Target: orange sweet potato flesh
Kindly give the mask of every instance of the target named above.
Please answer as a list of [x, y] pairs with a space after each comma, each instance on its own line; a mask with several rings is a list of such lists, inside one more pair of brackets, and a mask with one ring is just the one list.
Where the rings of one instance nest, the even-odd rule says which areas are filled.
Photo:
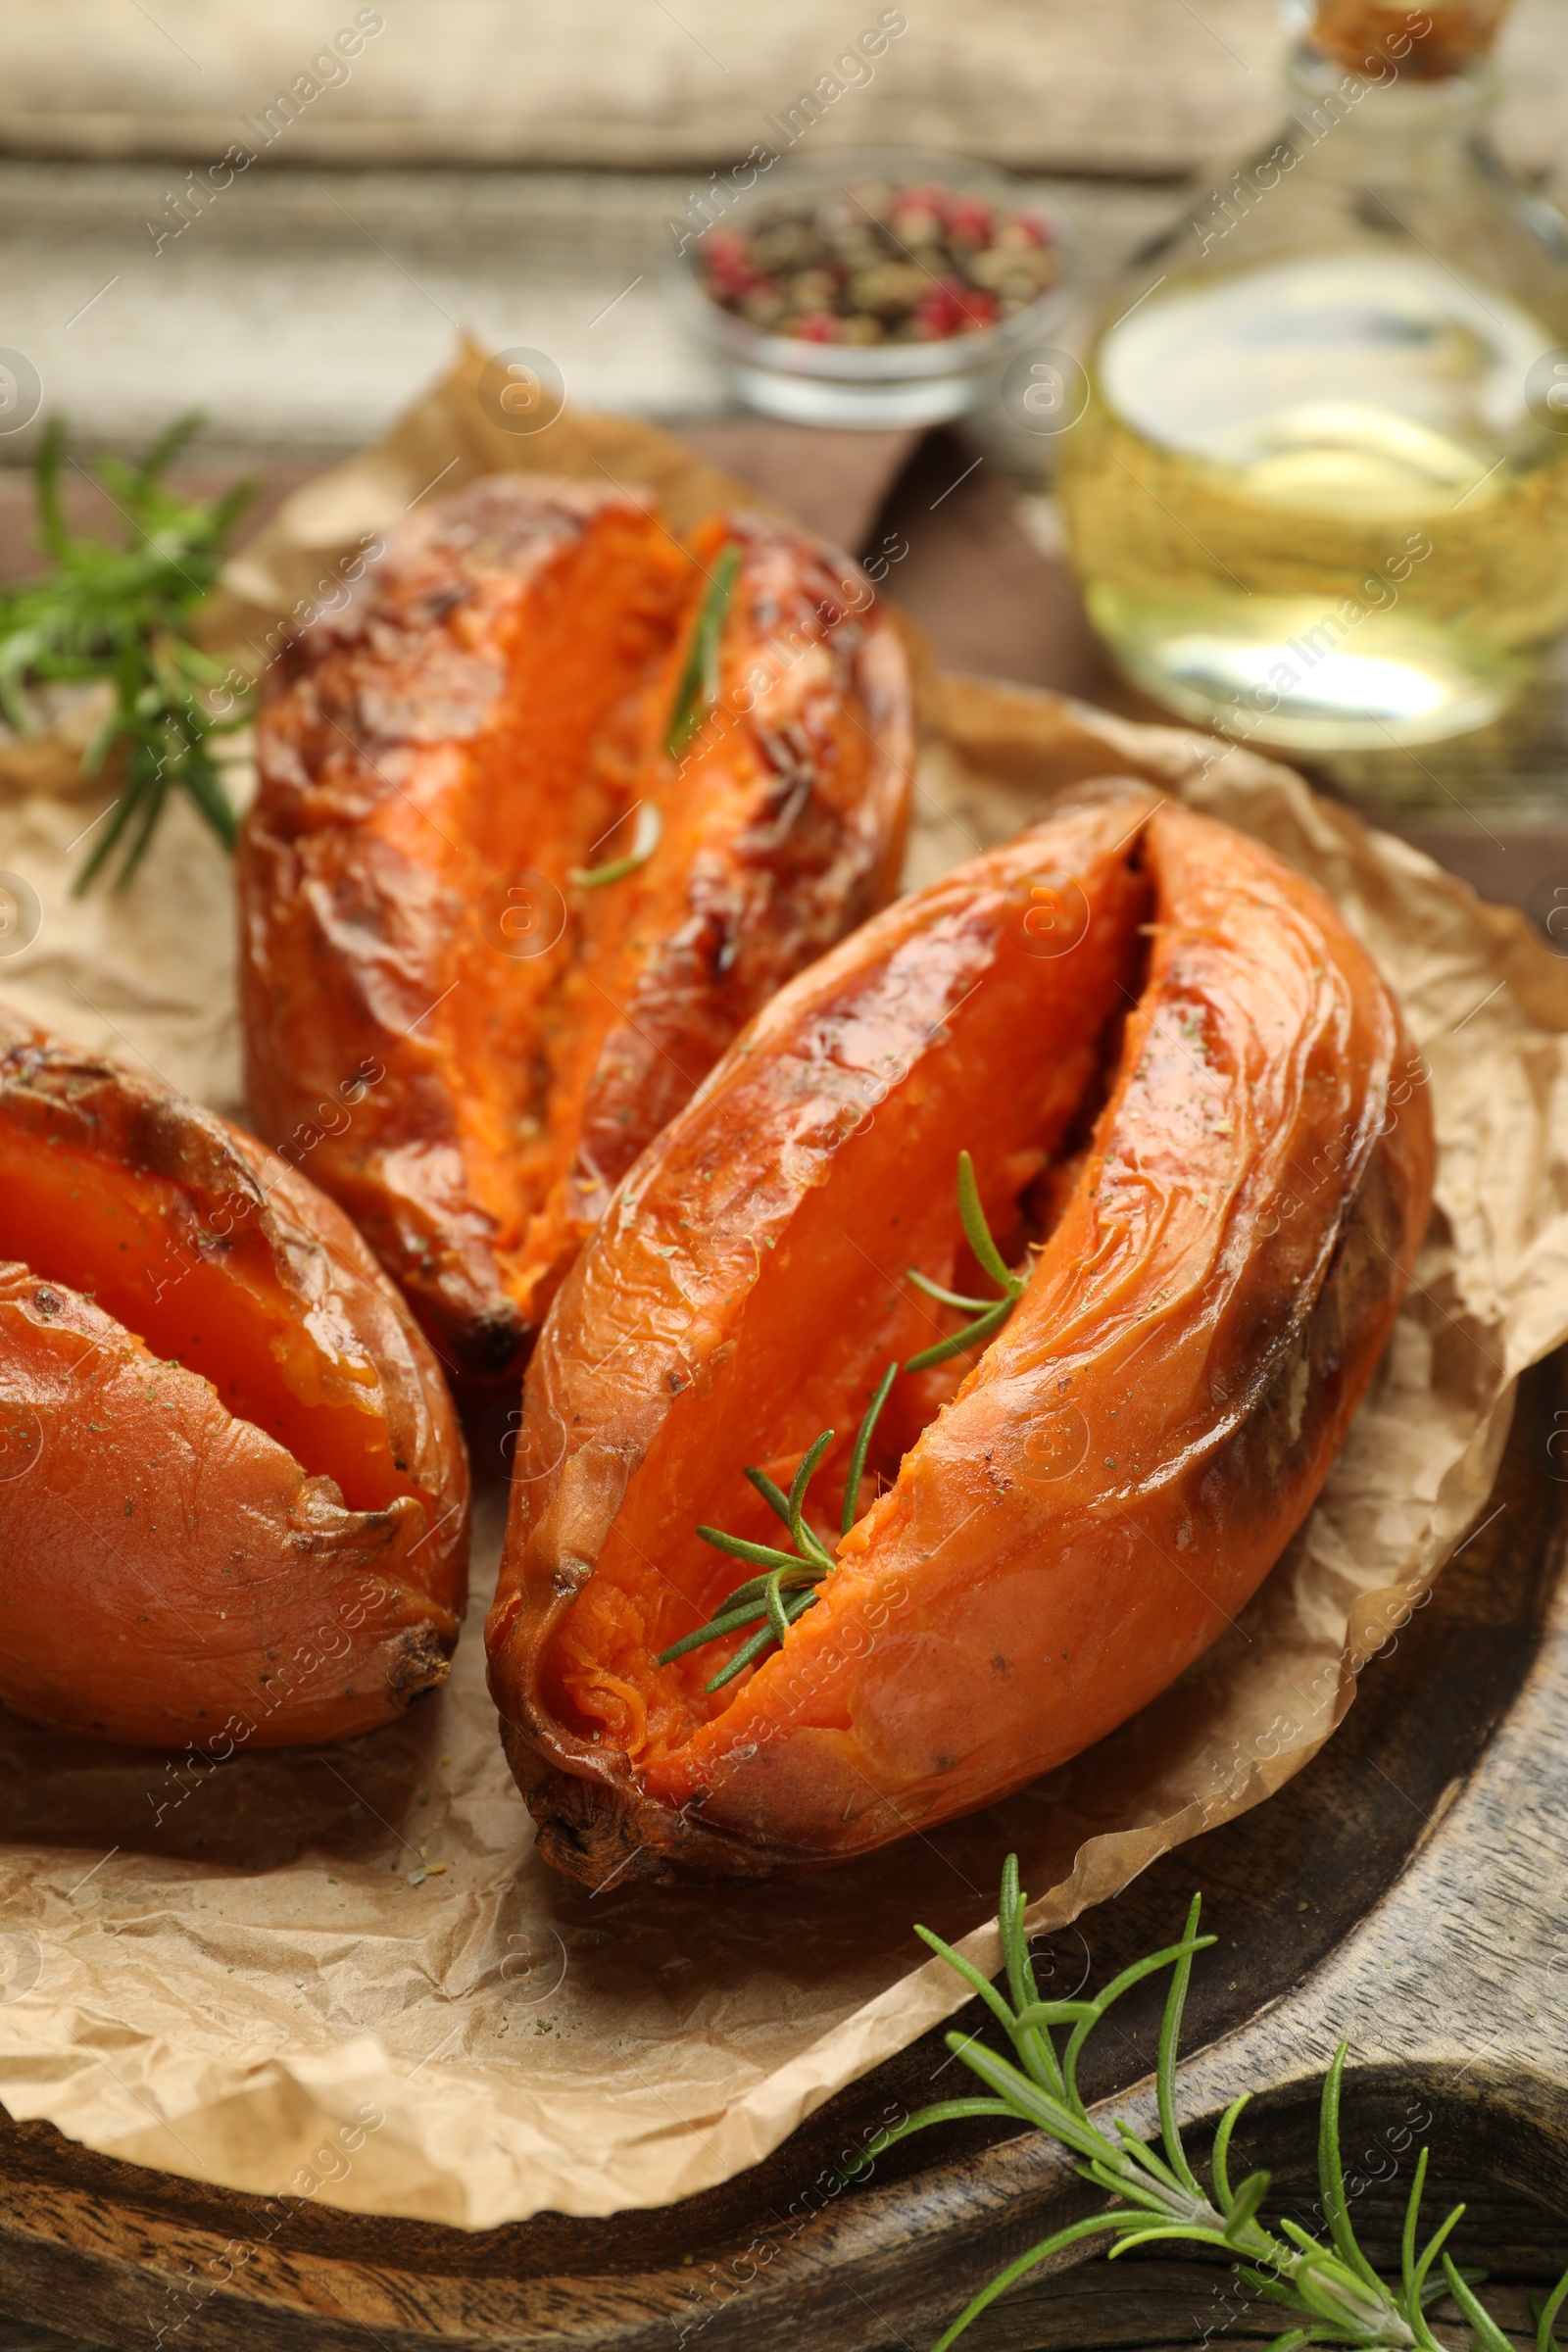
[[[776, 997], [635, 1169], [559, 1295], [524, 1388], [529, 1423], [558, 1435], [553, 1472], [516, 1485], [488, 1649], [508, 1751], [552, 1864], [598, 1886], [613, 1874], [748, 1876], [843, 1860], [993, 1801], [1091, 1745], [1170, 1685], [1237, 1615], [1311, 1507], [1386, 1341], [1428, 1216], [1434, 1146], [1418, 1069], [1388, 987], [1318, 888], [1243, 835], [1130, 785], [1105, 784], [877, 918]], [[742, 1472], [760, 1463], [784, 1486], [820, 1430], [837, 1432], [811, 1494], [812, 1524], [836, 1531], [852, 1438], [880, 1376], [963, 1321], [918, 1292], [906, 1269], [975, 1296], [954, 1187], [957, 1151], [970, 1151], [989, 1223], [1010, 1264], [1031, 1258], [1025, 1295], [985, 1352], [897, 1382], [837, 1564], [786, 1640], [717, 1693], [704, 1688], [744, 1635], [656, 1663], [752, 1572], [697, 1539], [699, 1522], [768, 1543], [779, 1531]]]
[[[241, 844], [242, 987], [252, 1106], [262, 1133], [348, 1209], [405, 1293], [452, 1373], [481, 1383], [516, 1370], [560, 1280], [620, 1177], [769, 994], [892, 895], [901, 862], [913, 746], [910, 686], [902, 641], [854, 566], [789, 529], [747, 516], [715, 517], [683, 549], [650, 509], [610, 487], [509, 475], [479, 482], [405, 525], [345, 610], [311, 628], [259, 726], [260, 792]], [[739, 564], [722, 620], [716, 704], [676, 759], [665, 746], [704, 605], [735, 548]], [[629, 856], [654, 811], [658, 846], [632, 873], [599, 887], [572, 878]]]
[[465, 1604], [468, 1532], [467, 1464], [442, 1373], [395, 1291], [339, 1209], [252, 1139], [157, 1083], [133, 1077], [0, 1013], [0, 1701], [32, 1720], [97, 1738], [212, 1752], [332, 1739], [386, 1723], [445, 1677]]

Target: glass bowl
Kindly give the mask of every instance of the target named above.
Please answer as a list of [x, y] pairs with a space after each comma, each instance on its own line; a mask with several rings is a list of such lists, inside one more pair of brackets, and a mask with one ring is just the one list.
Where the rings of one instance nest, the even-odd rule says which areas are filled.
[[[1061, 220], [1025, 182], [1001, 171], [949, 155], [892, 148], [836, 150], [817, 158], [755, 168], [755, 182], [745, 193], [704, 191], [704, 207], [715, 217], [704, 225], [694, 215], [691, 236], [669, 265], [670, 292], [684, 323], [720, 360], [734, 395], [751, 409], [787, 421], [870, 428], [926, 427], [958, 416], [992, 395], [1010, 359], [1039, 342], [1063, 316], [1071, 301], [1072, 256]], [[1031, 303], [998, 323], [932, 340], [864, 345], [818, 341], [773, 332], [724, 308], [704, 289], [703, 239], [710, 228], [748, 233], [796, 202], [846, 194], [869, 181], [904, 186], [933, 183], [1039, 221], [1059, 260], [1058, 278]]]

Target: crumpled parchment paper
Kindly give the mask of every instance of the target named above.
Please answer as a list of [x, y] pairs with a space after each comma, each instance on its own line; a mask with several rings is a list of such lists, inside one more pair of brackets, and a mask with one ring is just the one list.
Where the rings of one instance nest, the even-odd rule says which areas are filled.
[[[1568, 970], [1505, 914], [1266, 760], [1179, 730], [1139, 727], [1046, 697], [951, 677], [932, 684], [936, 738], [920, 771], [910, 879], [922, 880], [1018, 827], [1055, 787], [1098, 772], [1139, 773], [1273, 844], [1325, 885], [1396, 986], [1428, 1072], [1442, 1150], [1434, 1225], [1388, 1354], [1316, 1510], [1237, 1627], [1174, 1690], [1094, 1751], [994, 1810], [836, 1872], [777, 1886], [668, 1890], [628, 1884], [595, 1897], [544, 1871], [501, 1753], [484, 1687], [481, 1619], [500, 1536], [501, 1494], [481, 1504], [470, 1613], [450, 1685], [398, 1727], [327, 1749], [239, 1755], [220, 1765], [71, 1741], [0, 1717], [0, 2100], [102, 2151], [233, 2186], [481, 2229], [549, 2208], [579, 2216], [662, 2203], [715, 2183], [761, 2158], [824, 2098], [957, 2007], [962, 1989], [940, 1963], [915, 1966], [917, 1918], [997, 1965], [992, 1910], [1002, 1856], [1017, 1848], [1038, 1928], [1064, 1925], [1184, 1838], [1263, 1799], [1310, 1759], [1353, 1699], [1355, 1671], [1398, 1624], [1485, 1505], [1521, 1368], [1568, 1337]], [[220, 851], [177, 808], [131, 896], [69, 902], [70, 849], [93, 807], [0, 775], [0, 869], [24, 876], [42, 908], [37, 936], [0, 959], [0, 995], [62, 1032], [143, 1062], [225, 1111], [239, 1102], [229, 882]], [[226, 627], [253, 640], [448, 465], [451, 483], [492, 465], [550, 462], [553, 432], [511, 439], [475, 411], [471, 353], [380, 450], [301, 492], [233, 570]], [[581, 471], [596, 449], [620, 479], [658, 481], [690, 521], [718, 481], [647, 427], [565, 418], [557, 463]]]

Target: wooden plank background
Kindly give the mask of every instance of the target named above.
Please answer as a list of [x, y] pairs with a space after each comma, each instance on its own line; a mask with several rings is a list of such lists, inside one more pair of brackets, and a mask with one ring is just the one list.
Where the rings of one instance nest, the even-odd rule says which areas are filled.
[[[1276, 0], [917, 0], [886, 13], [878, 0], [385, 0], [359, 15], [385, 20], [338, 83], [311, 101], [269, 151], [268, 162], [298, 165], [492, 164], [704, 169], [728, 163], [767, 136], [765, 117], [790, 104], [885, 13], [908, 22], [864, 81], [836, 100], [810, 134], [812, 144], [921, 143], [973, 152], [1037, 172], [1176, 177], [1265, 135], [1280, 110], [1278, 69], [1286, 35]], [[30, 156], [211, 160], [356, 17], [355, 0], [9, 0], [0, 15], [0, 148]], [[1501, 123], [1505, 150], [1532, 173], [1554, 172], [1568, 143], [1568, 0], [1519, 0], [1502, 47], [1511, 84]]]
[[[6, 222], [0, 346], [24, 353], [41, 375], [46, 409], [66, 412], [81, 440], [133, 448], [178, 412], [197, 405], [213, 419], [216, 440], [243, 455], [338, 454], [369, 441], [448, 364], [463, 328], [497, 350], [523, 347], [551, 354], [579, 405], [675, 417], [709, 416], [724, 409], [728, 394], [710, 357], [685, 334], [663, 293], [664, 214], [680, 212], [692, 181], [669, 173], [550, 171], [253, 171], [156, 255], [141, 223], [159, 211], [170, 174], [167, 165], [0, 162], [0, 219]], [[1039, 183], [1070, 220], [1086, 283], [1099, 283], [1181, 203], [1169, 186], [1081, 180]], [[0, 439], [0, 470], [26, 460], [38, 425]]]

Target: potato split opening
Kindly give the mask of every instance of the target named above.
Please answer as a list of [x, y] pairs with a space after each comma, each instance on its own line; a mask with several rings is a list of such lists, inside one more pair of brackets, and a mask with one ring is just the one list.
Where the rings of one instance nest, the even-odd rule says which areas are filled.
[[894, 624], [835, 552], [758, 515], [711, 514], [683, 548], [655, 514], [612, 487], [498, 474], [401, 525], [350, 609], [310, 628], [258, 720], [259, 794], [241, 835], [242, 976], [250, 1099], [259, 1130], [351, 1213], [461, 1383], [489, 1386], [521, 1367], [559, 1285], [626, 1168], [686, 1102], [752, 1012], [893, 892], [902, 852], [915, 736], [909, 662]]
[[[475, 908], [455, 966], [458, 978], [435, 1022], [451, 1064], [465, 1073], [454, 1101], [465, 1165], [474, 1200], [494, 1219], [504, 1281], [526, 1312], [562, 1246], [545, 1206], [571, 1164], [595, 1046], [618, 1010], [595, 980], [621, 919], [625, 894], [574, 884], [572, 873], [607, 865], [632, 852], [638, 803], [657, 799], [661, 745], [703, 574], [656, 522], [638, 509], [605, 508], [534, 582], [505, 640], [508, 682], [503, 704], [480, 743], [463, 798], [443, 807], [439, 821], [473, 863]], [[451, 856], [413, 818], [412, 850], [426, 862]], [[484, 890], [505, 876], [522, 876], [514, 904], [487, 901]]]
[[[538, 1823], [544, 1858], [591, 1886], [680, 1872], [730, 1880], [843, 1861], [987, 1805], [1090, 1750], [1174, 1686], [1237, 1622], [1313, 1508], [1387, 1345], [1429, 1212], [1435, 1148], [1421, 1069], [1386, 982], [1320, 889], [1242, 831], [1109, 778], [883, 914], [782, 991], [642, 1161], [568, 1278], [528, 1371], [527, 1411], [566, 1433], [555, 1472], [515, 1486], [488, 1643], [509, 1758]], [[973, 1307], [986, 1350], [830, 1553], [832, 1481], [786, 1597], [767, 1573], [790, 1556], [742, 1479], [749, 1462], [782, 1480], [826, 1423], [843, 1457], [873, 1378], [929, 1345], [933, 1327], [903, 1267], [942, 1280], [956, 1257], [954, 1160], [964, 1148], [976, 1165], [966, 1229], [1004, 1303]], [[995, 1250], [1015, 1204], [1052, 1229], [1026, 1281]], [[751, 1542], [755, 1563], [709, 1552], [696, 1522]], [[1050, 916], [1030, 935], [1015, 904], [1041, 891]], [[888, 1085], [856, 1103], [853, 1077], [879, 1070]], [[1148, 885], [1128, 852], [1141, 833]]]
[[[351, 1510], [380, 1510], [406, 1494], [430, 1499], [394, 1458], [380, 1379], [374, 1364], [342, 1329], [308, 1328], [283, 1292], [268, 1242], [237, 1193], [220, 1213], [189, 1188], [48, 1136], [47, 1122], [0, 1121], [0, 1257], [17, 1259], [41, 1281], [85, 1294], [152, 1350], [210, 1381], [226, 1409], [285, 1446], [308, 1474], [332, 1478]], [[232, 1230], [218, 1233], [207, 1220], [217, 1213]]]
[[[837, 1541], [845, 1475], [858, 1423], [889, 1361], [902, 1363], [971, 1319], [929, 1300], [906, 1277], [910, 1266], [948, 1288], [989, 1290], [964, 1242], [955, 1188], [957, 1152], [971, 1152], [987, 1220], [1012, 1262], [1053, 1224], [1062, 1202], [1050, 1171], [1075, 1159], [1103, 1098], [1105, 1062], [1141, 982], [1150, 889], [1131, 845], [1077, 876], [1089, 903], [1088, 930], [1071, 956], [1042, 955], [1028, 929], [1029, 894], [997, 890], [942, 916], [877, 975], [859, 975], [840, 1004], [819, 1008], [799, 1055], [805, 1088], [830, 1057], [851, 1072], [888, 1072], [888, 1093], [863, 1124], [837, 1143], [819, 1180], [808, 1186], [728, 1311], [710, 1369], [670, 1405], [586, 1584], [564, 1620], [544, 1667], [544, 1697], [567, 1729], [652, 1766], [737, 1700], [756, 1667], [712, 1694], [704, 1689], [747, 1636], [737, 1633], [658, 1667], [658, 1653], [703, 1623], [751, 1571], [697, 1538], [700, 1522], [765, 1544], [783, 1541], [783, 1530], [743, 1473], [757, 1463], [784, 1487], [821, 1430], [836, 1433], [812, 1486], [807, 1515], [833, 1547]], [[900, 1371], [870, 1457], [861, 1509], [968, 1375], [973, 1359], [962, 1356], [922, 1375]], [[701, 1222], [712, 1171], [667, 1152], [662, 1182], [644, 1205], [652, 1250], [681, 1249], [683, 1223]], [[929, 1021], [914, 997], [925, 976], [963, 968]], [[966, 994], [968, 970], [984, 975]]]

